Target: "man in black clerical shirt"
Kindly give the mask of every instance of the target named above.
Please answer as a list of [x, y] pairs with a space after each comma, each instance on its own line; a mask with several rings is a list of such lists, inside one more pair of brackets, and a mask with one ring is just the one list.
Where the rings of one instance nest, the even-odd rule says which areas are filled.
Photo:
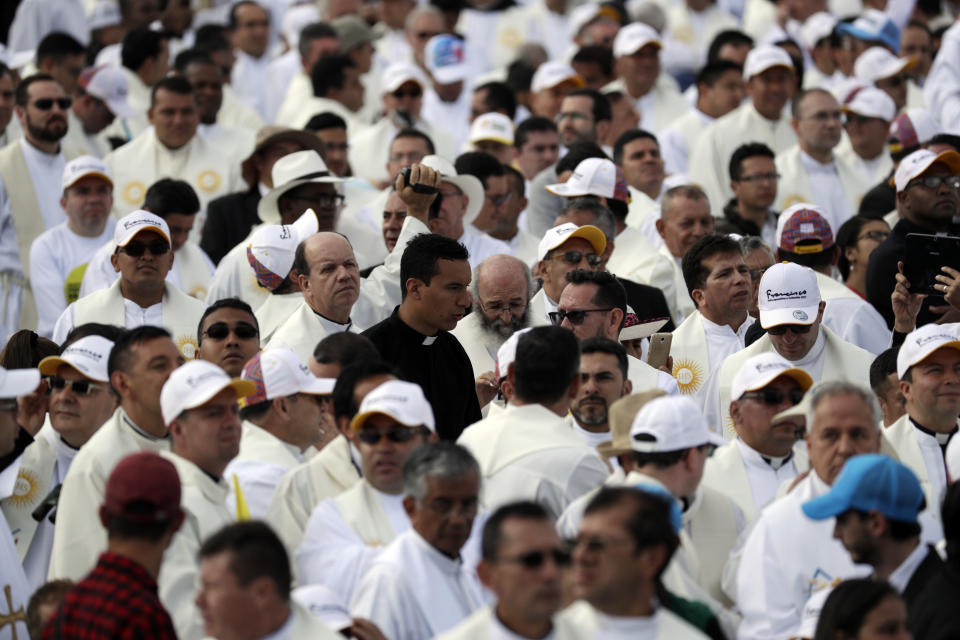
[[401, 259], [400, 275], [402, 301], [390, 317], [363, 332], [379, 350], [384, 360], [395, 365], [403, 378], [419, 384], [433, 407], [439, 438], [454, 442], [465, 427], [481, 419], [473, 372], [469, 358], [457, 339], [449, 333], [465, 315], [472, 301], [467, 287], [472, 279], [467, 250], [457, 241], [435, 234], [420, 234], [410, 241]]

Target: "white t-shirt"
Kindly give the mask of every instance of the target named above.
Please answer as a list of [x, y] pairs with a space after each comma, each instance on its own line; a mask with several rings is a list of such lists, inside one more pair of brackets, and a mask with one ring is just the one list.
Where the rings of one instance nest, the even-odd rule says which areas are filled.
[[[84, 237], [72, 232], [66, 221], [42, 233], [31, 245], [30, 256], [31, 281], [38, 310], [38, 333], [45, 337], [51, 337], [56, 320], [68, 305], [65, 287], [69, 275], [79, 267], [85, 266], [97, 250], [113, 236], [116, 220], [111, 217], [107, 221], [104, 231], [97, 237]], [[78, 296], [82, 272], [70, 280], [75, 284], [74, 299]]]

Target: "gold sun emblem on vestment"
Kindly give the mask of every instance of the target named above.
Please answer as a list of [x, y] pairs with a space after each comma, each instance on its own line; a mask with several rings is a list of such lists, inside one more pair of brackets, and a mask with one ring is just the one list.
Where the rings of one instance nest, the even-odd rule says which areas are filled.
[[672, 373], [677, 382], [681, 393], [686, 394], [692, 394], [697, 392], [704, 380], [704, 376], [703, 367], [698, 363], [692, 360], [684, 359], [679, 359], [674, 364]]
[[33, 505], [39, 495], [40, 485], [37, 475], [32, 471], [21, 467], [16, 480], [13, 493], [10, 497], [12, 504], [18, 508], [29, 507]]

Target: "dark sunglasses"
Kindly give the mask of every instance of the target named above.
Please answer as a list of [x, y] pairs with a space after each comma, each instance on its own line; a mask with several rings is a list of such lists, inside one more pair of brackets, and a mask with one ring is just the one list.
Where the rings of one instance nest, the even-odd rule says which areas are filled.
[[356, 433], [357, 439], [361, 442], [368, 445], [375, 445], [380, 442], [384, 436], [392, 443], [403, 443], [408, 442], [416, 436], [424, 433], [427, 430], [423, 428], [413, 428], [398, 426], [384, 433], [374, 430], [361, 430]]
[[258, 332], [257, 328], [250, 324], [245, 322], [238, 322], [232, 329], [226, 322], [216, 322], [208, 327], [202, 334], [214, 340], [222, 340], [227, 338], [231, 331], [235, 334], [238, 339], [250, 339], [258, 336]]
[[55, 103], [61, 110], [66, 111], [72, 106], [72, 99], [68, 97], [55, 98], [57, 99], [49, 98], [41, 98], [34, 101], [33, 106], [38, 109], [43, 111], [50, 110]]
[[142, 257], [147, 250], [154, 256], [161, 256], [166, 254], [170, 249], [170, 244], [160, 240], [156, 240], [147, 244], [136, 242], [131, 242], [117, 250], [122, 251], [131, 257], [136, 258]]
[[99, 384], [86, 380], [67, 380], [58, 376], [49, 376], [44, 378], [48, 385], [47, 393], [48, 395], [54, 390], [60, 391], [68, 387], [77, 395], [88, 396], [94, 391], [104, 389], [104, 385]]
[[548, 556], [552, 558], [555, 564], [560, 567], [570, 566], [571, 558], [570, 553], [560, 549], [554, 549], [549, 551], [537, 550], [511, 558], [503, 558], [502, 562], [517, 563], [527, 569], [539, 569], [545, 564]]
[[559, 310], [555, 312], [549, 312], [548, 317], [555, 326], [560, 326], [564, 319], [568, 319], [572, 325], [577, 326], [581, 325], [585, 321], [587, 313], [596, 312], [606, 312], [612, 310], [612, 308], [595, 309], [571, 310], [565, 311]]
[[754, 399], [764, 404], [771, 405], [778, 405], [782, 403], [784, 399], [788, 399], [792, 405], [797, 405], [803, 400], [804, 392], [800, 390], [792, 390], [786, 393], [780, 389], [764, 389], [745, 393], [740, 398]]
[[809, 333], [813, 325], [787, 324], [770, 327], [767, 331], [770, 335], [775, 335], [777, 336], [784, 335], [788, 329], [795, 334], [805, 334]]
[[910, 183], [908, 186], [922, 185], [932, 189], [938, 189], [940, 185], [945, 183], [949, 187], [955, 189], [960, 189], [960, 176], [947, 176], [943, 177], [937, 176], [927, 176], [918, 179]]
[[402, 99], [407, 97], [412, 98], [417, 98], [422, 96], [422, 89], [418, 88], [414, 88], [405, 90], [398, 90], [393, 92], [393, 96], [398, 99]]
[[[569, 251], [560, 254], [556, 254], [552, 257], [558, 257], [570, 264], [574, 265], [579, 264], [584, 257], [584, 253], [579, 251]], [[590, 266], [597, 266], [601, 264], [602, 258], [596, 254], [590, 253], [586, 255], [586, 260]]]

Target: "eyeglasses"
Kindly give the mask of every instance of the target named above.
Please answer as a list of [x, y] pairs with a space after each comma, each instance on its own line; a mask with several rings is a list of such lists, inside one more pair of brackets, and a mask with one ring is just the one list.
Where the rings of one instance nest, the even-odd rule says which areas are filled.
[[785, 398], [789, 400], [791, 405], [797, 405], [803, 400], [804, 392], [800, 390], [793, 390], [786, 392], [780, 389], [761, 389], [761, 390], [744, 393], [740, 398], [753, 399], [765, 404], [775, 406], [781, 404]]
[[314, 195], [300, 195], [284, 196], [291, 199], [303, 201], [312, 203], [322, 208], [334, 206], [341, 206], [345, 200], [345, 196], [338, 194], [318, 194]]
[[889, 231], [874, 230], [872, 231], [868, 231], [858, 236], [857, 240], [865, 239], [869, 239], [873, 240], [877, 242], [883, 242], [889, 237], [890, 233]]
[[67, 380], [58, 376], [49, 376], [44, 378], [48, 387], [47, 392], [48, 396], [54, 390], [59, 391], [69, 387], [76, 395], [87, 396], [95, 391], [105, 389], [104, 385], [99, 384], [86, 380]]
[[398, 90], [393, 92], [393, 96], [397, 99], [410, 98], [417, 98], [421, 97], [423, 92], [421, 88], [417, 87], [418, 88], [414, 88], [403, 90]]
[[590, 266], [597, 266], [601, 264], [603, 258], [593, 253], [585, 254], [579, 251], [567, 251], [566, 253], [554, 254], [551, 258], [559, 258], [572, 265], [578, 265], [585, 256], [585, 258]]
[[776, 181], [780, 179], [780, 174], [776, 173], [767, 173], [763, 174], [759, 174], [750, 176], [743, 176], [738, 180], [739, 182], [756, 183], [767, 181]]
[[767, 270], [771, 267], [768, 266], [760, 268], [753, 269], [749, 269], [748, 273], [752, 281], [759, 281]]
[[578, 326], [584, 323], [587, 313], [598, 312], [606, 312], [612, 310], [612, 308], [602, 308], [597, 309], [559, 310], [555, 312], [549, 312], [548, 317], [555, 326], [560, 326], [564, 319], [568, 319], [573, 326]]
[[551, 557], [556, 565], [560, 567], [564, 567], [569, 565], [571, 561], [571, 554], [561, 549], [554, 549], [549, 551], [538, 550], [510, 558], [503, 558], [499, 560], [500, 562], [521, 564], [525, 569], [535, 570], [540, 568], [545, 564], [548, 557]]
[[590, 119], [593, 116], [577, 112], [561, 112], [556, 116], [555, 121], [558, 123], [566, 119], [570, 119], [576, 121], [585, 121]]
[[504, 304], [497, 302], [485, 303], [481, 300], [479, 303], [482, 309], [487, 312], [497, 315], [501, 315], [505, 311], [509, 311], [512, 316], [517, 317], [521, 315], [525, 310], [527, 306], [525, 303], [517, 302], [508, 304]]
[[819, 112], [810, 116], [805, 117], [806, 120], [811, 120], [822, 123], [832, 120], [842, 121], [843, 115], [839, 109], [835, 111], [829, 111]]
[[258, 329], [249, 323], [243, 322], [238, 322], [233, 328], [224, 322], [216, 322], [210, 326], [201, 334], [215, 340], [222, 340], [227, 338], [232, 331], [237, 338], [244, 340], [254, 338], [258, 336]]
[[118, 248], [118, 251], [122, 251], [131, 257], [136, 258], [142, 257], [147, 250], [154, 256], [161, 256], [166, 254], [170, 249], [170, 245], [162, 240], [157, 240], [149, 243], [130, 242], [123, 247]]
[[433, 32], [421, 31], [415, 33], [416, 38], [422, 40], [428, 40], [433, 37], [437, 36], [442, 34], [439, 32]]
[[812, 325], [788, 324], [780, 325], [767, 329], [768, 334], [777, 336], [784, 335], [788, 329], [795, 334], [806, 334], [810, 332]]
[[593, 553], [602, 553], [611, 547], [623, 545], [632, 542], [630, 538], [616, 539], [608, 539], [597, 537], [588, 538], [586, 537], [578, 537], [570, 541], [571, 547], [575, 548], [583, 546], [586, 551]]
[[68, 97], [55, 98], [57, 99], [49, 98], [41, 98], [34, 101], [33, 106], [38, 109], [44, 111], [50, 110], [55, 104], [62, 110], [65, 111], [71, 107], [72, 103], [72, 99]]
[[944, 177], [936, 176], [928, 176], [919, 178], [908, 185], [910, 187], [918, 185], [922, 185], [931, 189], [938, 189], [941, 184], [945, 184], [949, 187], [955, 189], [960, 189], [960, 176], [948, 176]]
[[498, 196], [487, 196], [487, 197], [495, 207], [500, 207], [509, 202], [513, 194], [508, 192], [508, 193]]
[[6, 399], [0, 400], [0, 412], [15, 412], [18, 408], [18, 404], [16, 398], [12, 399]]
[[413, 428], [401, 426], [397, 426], [388, 430], [386, 433], [371, 429], [365, 430], [362, 429], [356, 433], [357, 439], [362, 443], [369, 445], [377, 445], [384, 437], [392, 443], [403, 443], [408, 442], [418, 435], [424, 434], [426, 428]]

